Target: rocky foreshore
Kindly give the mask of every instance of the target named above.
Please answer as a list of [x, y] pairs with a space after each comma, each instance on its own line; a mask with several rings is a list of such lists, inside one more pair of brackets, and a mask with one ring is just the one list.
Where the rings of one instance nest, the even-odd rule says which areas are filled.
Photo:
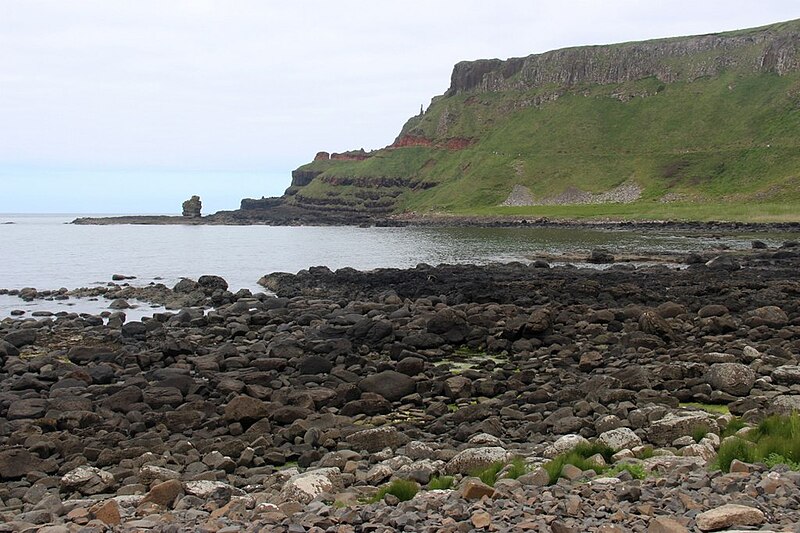
[[[683, 267], [618, 265], [605, 270], [553, 267], [542, 261], [485, 266], [447, 265], [363, 272], [315, 267], [296, 274], [270, 274], [261, 281], [273, 294], [228, 291], [226, 281], [214, 276], [182, 281], [175, 287], [94, 289], [119, 307], [106, 317], [69, 314], [0, 321], [0, 531], [88, 532], [99, 531], [285, 531], [289, 532], [430, 531], [674, 532], [728, 530], [796, 531], [800, 520], [800, 475], [781, 465], [735, 463], [728, 474], [711, 469], [723, 432], [735, 415], [752, 425], [771, 413], [800, 410], [800, 252], [791, 246], [734, 256], [691, 255]], [[585, 441], [606, 444], [616, 451], [608, 462], [640, 469], [645, 478], [620, 467], [604, 475], [567, 466], [553, 485], [541, 464]], [[186, 307], [139, 321], [126, 321], [123, 302], [128, 297]], [[391, 494], [370, 503], [380, 488], [397, 478], [418, 484], [421, 490], [407, 502]], [[498, 480], [491, 487], [471, 475], [499, 463]], [[452, 490], [428, 490], [429, 481], [452, 475]], [[524, 469], [510, 476], [514, 457]]]

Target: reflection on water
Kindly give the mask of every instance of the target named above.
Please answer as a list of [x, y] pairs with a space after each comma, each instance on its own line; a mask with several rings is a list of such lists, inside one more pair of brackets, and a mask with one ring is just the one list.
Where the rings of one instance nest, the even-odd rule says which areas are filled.
[[[277, 271], [293, 272], [316, 265], [325, 265], [333, 269], [347, 266], [362, 270], [383, 267], [407, 268], [420, 264], [526, 261], [539, 254], [586, 253], [593, 248], [606, 247], [617, 253], [678, 252], [703, 251], [724, 246], [734, 249], [749, 248], [752, 239], [757, 238], [774, 247], [798, 235], [778, 234], [754, 235], [728, 234], [715, 237], [657, 232], [547, 228], [385, 228], [232, 226], [76, 226], [65, 224], [77, 215], [0, 215], [0, 237], [4, 258], [0, 268], [0, 288], [34, 287], [38, 289], [78, 288], [108, 283], [114, 273], [136, 276], [131, 284], [163, 283], [171, 287], [182, 277], [196, 278], [204, 274], [222, 275], [234, 290], [245, 288], [258, 291], [257, 280], [265, 274]], [[0, 303], [0, 316], [5, 316], [7, 307]]]

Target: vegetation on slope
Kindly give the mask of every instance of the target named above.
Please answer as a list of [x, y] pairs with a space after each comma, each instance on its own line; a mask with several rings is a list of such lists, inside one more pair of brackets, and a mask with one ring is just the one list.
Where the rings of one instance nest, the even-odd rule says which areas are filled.
[[[365, 161], [317, 161], [300, 168], [323, 172], [300, 192], [299, 199], [349, 198], [356, 206], [364, 203], [363, 189], [372, 189], [372, 196], [388, 192], [396, 211], [523, 216], [780, 220], [797, 219], [794, 207], [800, 198], [800, 73], [776, 74], [732, 69], [718, 76], [664, 84], [654, 77], [624, 83], [563, 88], [548, 85], [525, 91], [469, 92], [435, 99], [425, 114], [411, 119], [400, 134], [429, 141], [430, 145], [382, 149]], [[515, 185], [526, 186], [537, 201], [546, 201], [571, 190], [600, 193], [623, 184], [634, 184], [642, 190], [639, 200], [632, 204], [560, 205], [500, 207]], [[464, 149], [446, 149], [442, 144], [452, 138], [468, 142]], [[385, 192], [385, 178], [400, 178], [407, 183]], [[357, 186], [341, 187], [342, 180], [361, 178]]]

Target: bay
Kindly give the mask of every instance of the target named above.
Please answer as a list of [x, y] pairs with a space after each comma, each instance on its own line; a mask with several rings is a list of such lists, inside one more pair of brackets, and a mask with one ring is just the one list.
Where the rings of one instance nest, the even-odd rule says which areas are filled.
[[[710, 236], [657, 232], [552, 228], [487, 228], [465, 227], [443, 228], [415, 227], [391, 228], [315, 227], [144, 225], [80, 226], [67, 223], [80, 215], [65, 215], [0, 215], [0, 288], [15, 289], [34, 287], [40, 290], [87, 287], [109, 283], [113, 274], [136, 276], [130, 283], [136, 285], [157, 282], [172, 286], [183, 277], [196, 278], [205, 274], [220, 275], [228, 281], [231, 289], [263, 290], [256, 284], [260, 277], [273, 271], [294, 272], [313, 266], [324, 265], [332, 269], [347, 267], [365, 270], [381, 267], [409, 268], [418, 264], [463, 263], [487, 264], [491, 262], [528, 261], [537, 254], [588, 253], [592, 248], [607, 247], [616, 253], [689, 252], [725, 246], [735, 249], [749, 248], [751, 239], [758, 238], [775, 247], [791, 236], [784, 234], [745, 235], [733, 234]], [[0, 304], [0, 316], [6, 316], [10, 304], [5, 297]]]

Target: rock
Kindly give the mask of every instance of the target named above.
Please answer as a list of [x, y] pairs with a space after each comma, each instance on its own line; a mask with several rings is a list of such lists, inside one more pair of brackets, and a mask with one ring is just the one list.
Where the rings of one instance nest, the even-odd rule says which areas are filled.
[[19, 448], [12, 448], [0, 450], [0, 479], [6, 480], [15, 479], [22, 477], [33, 471], [37, 471], [42, 469], [42, 459], [25, 449]]
[[715, 390], [719, 390], [737, 396], [746, 396], [752, 388], [756, 379], [756, 374], [754, 370], [744, 364], [736, 363], [716, 363], [711, 365], [708, 375], [708, 382]]
[[10, 420], [21, 419], [30, 419], [39, 418], [45, 415], [48, 404], [47, 400], [40, 398], [31, 398], [33, 399], [18, 400], [14, 402], [9, 406], [6, 417]]
[[224, 410], [224, 420], [231, 422], [240, 422], [249, 425], [264, 418], [268, 415], [267, 405], [261, 400], [244, 395], [240, 395], [229, 401]]
[[624, 449], [631, 449], [642, 444], [641, 438], [629, 428], [622, 427], [610, 430], [603, 433], [598, 437], [598, 441], [616, 451]]
[[18, 356], [20, 352], [17, 347], [10, 343], [4, 340], [0, 339], [0, 356]]
[[390, 425], [382, 427], [363, 430], [352, 434], [346, 438], [347, 443], [356, 451], [364, 450], [370, 453], [377, 452], [386, 448], [395, 449], [409, 442], [408, 437]]
[[17, 348], [21, 348], [35, 343], [37, 336], [35, 329], [18, 329], [11, 332], [4, 336], [4, 341], [12, 345]]
[[307, 504], [322, 493], [335, 493], [343, 489], [341, 474], [339, 468], [322, 468], [293, 475], [285, 484], [280, 494], [281, 498], [285, 501], [295, 501], [303, 504]]
[[594, 248], [590, 253], [587, 259], [587, 262], [595, 264], [604, 264], [613, 263], [615, 259], [612, 253], [606, 249], [600, 248]]
[[77, 490], [85, 495], [92, 495], [104, 492], [112, 486], [115, 482], [114, 477], [111, 473], [92, 466], [79, 466], [61, 477], [60, 483], [61, 487], [67, 490]]
[[505, 462], [510, 459], [510, 455], [504, 448], [498, 447], [482, 447], [478, 448], [469, 448], [462, 451], [455, 455], [447, 464], [445, 468], [447, 474], [469, 474], [476, 470], [482, 469], [496, 462]]
[[495, 492], [493, 488], [476, 478], [466, 478], [462, 483], [459, 489], [459, 495], [463, 498], [469, 500], [476, 500], [486, 496], [490, 498], [494, 495]]
[[488, 528], [492, 523], [492, 518], [490, 514], [484, 511], [475, 511], [471, 517], [471, 522], [475, 528], [482, 529]]
[[757, 327], [763, 325], [773, 328], [781, 328], [787, 325], [789, 321], [787, 314], [779, 307], [775, 306], [766, 306], [755, 309], [752, 313], [752, 315], [747, 322], [751, 327]]
[[369, 376], [361, 380], [358, 384], [359, 388], [363, 391], [379, 394], [388, 400], [394, 402], [416, 391], [416, 383], [412, 378], [404, 374], [391, 370], [387, 370], [382, 372]]
[[176, 497], [184, 492], [182, 483], [176, 479], [171, 479], [153, 486], [150, 490], [141, 500], [141, 504], [152, 503], [167, 508], [175, 501]]
[[333, 367], [333, 363], [321, 356], [317, 355], [310, 355], [301, 358], [297, 364], [297, 368], [300, 373], [304, 375], [323, 374], [329, 373]]
[[224, 493], [241, 495], [243, 492], [226, 483], [219, 481], [199, 480], [197, 481], [188, 481], [183, 484], [183, 488], [187, 494], [203, 499], [207, 499], [216, 493]]
[[771, 403], [771, 410], [779, 414], [789, 415], [796, 411], [800, 411], [800, 395], [787, 394], [774, 397]]
[[472, 393], [472, 381], [464, 376], [457, 375], [447, 378], [444, 382], [444, 394], [449, 398], [454, 400], [456, 399], [469, 398]]
[[708, 413], [693, 411], [668, 413], [662, 418], [652, 423], [647, 429], [648, 440], [655, 445], [660, 446], [667, 446], [680, 436], [691, 435], [694, 430], [700, 427], [707, 428], [708, 431], [713, 431], [717, 426], [716, 422]]
[[775, 383], [789, 386], [797, 384], [800, 384], [800, 366], [796, 365], [783, 365], [774, 369], [772, 373], [772, 378]]
[[119, 525], [121, 522], [120, 510], [116, 500], [110, 499], [96, 504], [89, 508], [89, 512], [92, 517], [99, 520], [109, 526]]
[[647, 533], [689, 533], [689, 529], [674, 519], [663, 517], [656, 517], [650, 521], [647, 531]]
[[737, 259], [730, 255], [721, 255], [717, 256], [705, 263], [705, 266], [713, 270], [722, 270], [733, 271], [741, 269], [741, 265]]
[[220, 276], [210, 275], [204, 275], [199, 277], [197, 283], [204, 292], [208, 295], [210, 295], [217, 291], [226, 291], [228, 288], [228, 284], [226, 280]]
[[140, 482], [145, 485], [149, 485], [155, 481], [175, 480], [180, 478], [180, 473], [170, 469], [153, 465], [143, 465], [139, 471], [138, 477]]
[[570, 434], [559, 437], [545, 452], [545, 456], [551, 458], [570, 451], [579, 445], [589, 444], [589, 441], [585, 438], [576, 434]]
[[202, 203], [200, 197], [194, 194], [190, 199], [183, 202], [182, 207], [182, 216], [190, 218], [200, 218], [201, 216]]
[[445, 308], [437, 312], [427, 323], [427, 332], [438, 335], [451, 344], [459, 344], [463, 342], [470, 331], [470, 327], [467, 323], [465, 318], [461, 316], [455, 311], [449, 308]]
[[762, 524], [765, 520], [765, 516], [763, 512], [756, 508], [742, 505], [731, 504], [727, 504], [720, 507], [698, 514], [695, 520], [698, 528], [702, 531], [714, 531], [731, 527], [732, 526], [756, 526]]

